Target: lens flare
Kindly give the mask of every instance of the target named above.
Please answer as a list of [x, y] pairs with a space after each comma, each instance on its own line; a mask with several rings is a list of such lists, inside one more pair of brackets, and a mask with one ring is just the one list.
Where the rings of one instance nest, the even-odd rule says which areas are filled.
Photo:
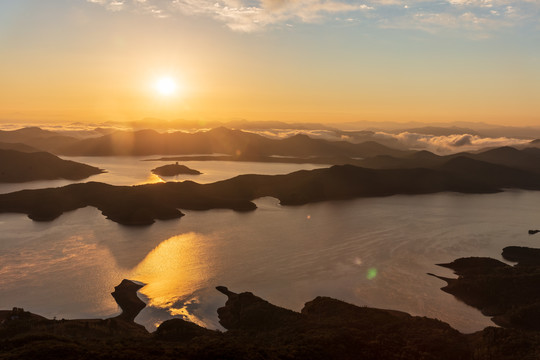
[[376, 268], [369, 268], [367, 272], [366, 277], [369, 281], [370, 280], [374, 279], [377, 275], [378, 272]]

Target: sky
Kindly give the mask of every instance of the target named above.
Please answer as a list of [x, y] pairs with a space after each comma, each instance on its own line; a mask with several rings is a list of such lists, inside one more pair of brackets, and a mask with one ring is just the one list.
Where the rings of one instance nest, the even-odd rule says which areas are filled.
[[[228, 120], [232, 119], [324, 122], [367, 121], [429, 122], [476, 121], [509, 125], [540, 125], [540, 0], [383, 0], [377, 1], [331, 0], [0, 0], [0, 121], [35, 121], [90, 122], [135, 120], [149, 117], [173, 120]], [[160, 82], [169, 84], [169, 88], [158, 87]]]

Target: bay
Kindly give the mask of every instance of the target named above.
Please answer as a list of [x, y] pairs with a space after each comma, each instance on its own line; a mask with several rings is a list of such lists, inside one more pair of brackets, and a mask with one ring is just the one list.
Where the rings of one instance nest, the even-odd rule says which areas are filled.
[[[499, 259], [503, 247], [512, 245], [536, 247], [539, 239], [526, 233], [529, 228], [538, 228], [539, 191], [507, 191], [502, 193], [485, 195], [441, 194], [360, 199], [281, 207], [275, 198], [256, 199], [258, 210], [242, 214], [228, 210], [188, 211], [180, 220], [160, 221], [149, 227], [125, 227], [105, 219], [96, 208], [87, 207], [68, 213], [49, 223], [37, 223], [20, 214], [0, 214], [0, 310], [16, 306], [52, 318], [102, 318], [117, 314], [119, 310], [110, 294], [124, 277], [145, 283], [139, 294], [150, 304], [135, 320], [150, 329], [171, 316], [180, 316], [212, 328], [219, 328], [216, 309], [225, 303], [226, 298], [215, 290], [215, 286], [224, 285], [237, 292], [250, 291], [275, 304], [300, 311], [304, 303], [318, 296], [330, 296], [359, 305], [400, 310], [445, 321], [461, 331], [472, 332], [493, 324], [487, 317], [440, 290], [445, 282], [427, 275], [428, 272], [451, 277], [451, 271], [435, 265], [468, 256], [487, 256]], [[149, 169], [158, 165], [131, 158], [104, 159], [94, 157], [94, 163], [115, 170], [108, 173], [117, 184], [136, 184], [144, 181]], [[300, 167], [283, 168], [272, 164], [206, 162], [187, 166], [206, 172], [208, 181], [232, 174], [289, 172]]]

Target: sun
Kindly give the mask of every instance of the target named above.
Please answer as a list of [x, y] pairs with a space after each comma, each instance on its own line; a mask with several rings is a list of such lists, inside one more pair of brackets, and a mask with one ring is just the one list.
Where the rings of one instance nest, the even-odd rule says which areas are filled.
[[166, 96], [170, 96], [176, 93], [178, 88], [176, 81], [171, 77], [166, 76], [160, 78], [156, 80], [155, 85], [155, 90], [161, 95]]

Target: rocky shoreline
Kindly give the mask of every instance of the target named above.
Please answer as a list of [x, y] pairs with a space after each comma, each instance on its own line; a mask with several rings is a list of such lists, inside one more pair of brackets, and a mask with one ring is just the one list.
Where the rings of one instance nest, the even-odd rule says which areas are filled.
[[[509, 247], [504, 249], [502, 256], [519, 264], [512, 266], [487, 258], [466, 258], [442, 265], [451, 268], [460, 276], [456, 279], [441, 278], [449, 284], [443, 289], [487, 314], [496, 315], [493, 320], [502, 327], [490, 327], [472, 334], [463, 334], [439, 320], [410, 315], [399, 311], [361, 307], [326, 297], [318, 297], [306, 303], [300, 313], [276, 306], [249, 292], [236, 293], [221, 285], [216, 289], [228, 297], [225, 306], [218, 309], [219, 320], [226, 332], [207, 329], [179, 318], [164, 321], [153, 334], [132, 320], [146, 306], [137, 296], [137, 290], [144, 286], [124, 279], [112, 294], [122, 310], [122, 314], [110, 319], [68, 320], [49, 320], [18, 308], [0, 312], [0, 359], [283, 359], [488, 359], [492, 360], [521, 359], [536, 359], [540, 357], [540, 332], [537, 327], [538, 301], [538, 273], [540, 269], [540, 249]], [[523, 316], [516, 318], [515, 311]], [[520, 322], [524, 317], [531, 321]]]

